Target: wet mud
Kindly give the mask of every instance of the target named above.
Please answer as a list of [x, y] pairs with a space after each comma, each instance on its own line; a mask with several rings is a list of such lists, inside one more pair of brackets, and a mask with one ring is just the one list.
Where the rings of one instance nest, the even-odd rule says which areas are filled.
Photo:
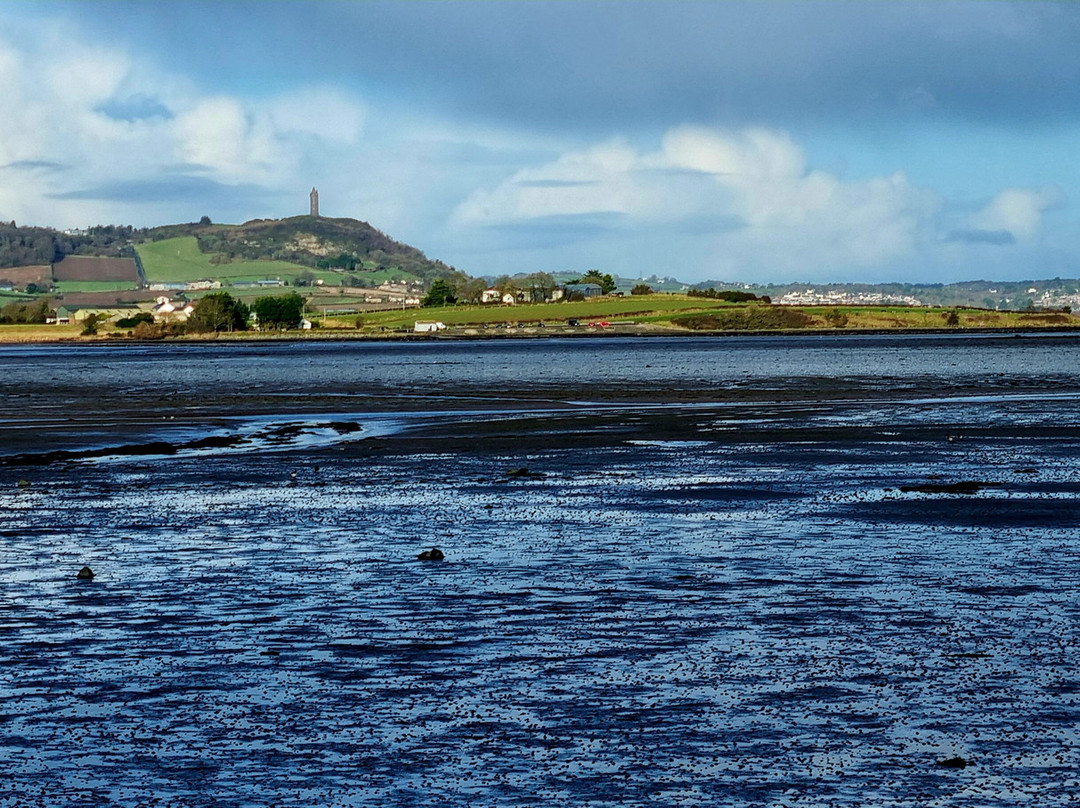
[[[327, 409], [321, 414], [175, 411], [178, 418], [119, 417], [67, 435], [69, 453], [163, 442], [177, 451], [146, 455], [113, 452], [30, 463], [25, 419], [9, 423], [0, 480], [0, 756], [5, 766], [1, 806], [61, 805], [730, 805], [1059, 806], [1080, 802], [1080, 396], [1062, 387], [1040, 393], [1033, 383], [1023, 394], [952, 397], [902, 391], [865, 400], [586, 404], [565, 400], [545, 405], [396, 411]], [[60, 443], [42, 420], [42, 448]], [[436, 546], [445, 557], [418, 560]]]

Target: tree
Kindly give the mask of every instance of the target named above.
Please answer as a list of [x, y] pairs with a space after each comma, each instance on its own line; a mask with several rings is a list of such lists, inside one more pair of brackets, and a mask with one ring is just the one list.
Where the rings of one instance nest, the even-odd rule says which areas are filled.
[[462, 301], [477, 302], [481, 299], [482, 292], [488, 287], [483, 279], [477, 278], [469, 281], [459, 287], [456, 292], [456, 298]]
[[242, 330], [246, 330], [249, 310], [244, 303], [235, 299], [225, 291], [206, 295], [197, 301], [187, 323], [187, 330], [197, 332], [216, 332]]
[[534, 301], [541, 301], [549, 299], [557, 285], [553, 275], [543, 272], [536, 272], [524, 276], [520, 278], [519, 283], [520, 288], [531, 292]]
[[209, 216], [204, 215], [200, 219], [198, 224], [201, 226], [208, 226], [212, 224], [212, 222]]
[[653, 294], [653, 289], [648, 284], [638, 283], [632, 288], [630, 293], [635, 296], [642, 295], [648, 295]]
[[116, 325], [120, 328], [128, 328], [133, 329], [141, 323], [148, 323], [152, 324], [154, 321], [153, 315], [148, 312], [141, 312], [131, 317], [118, 319]]
[[97, 334], [98, 330], [97, 326], [98, 322], [98, 315], [93, 313], [84, 318], [81, 335], [86, 336], [93, 336]]
[[443, 306], [456, 302], [451, 288], [447, 282], [441, 278], [435, 280], [432, 284], [427, 294], [422, 301], [422, 306], [426, 307]]
[[55, 315], [55, 311], [49, 308], [48, 304], [44, 299], [34, 302], [24, 302], [14, 301], [4, 306], [0, 311], [0, 323], [45, 323], [48, 318]]
[[610, 274], [602, 274], [598, 269], [592, 269], [585, 273], [581, 279], [581, 283], [592, 283], [600, 286], [603, 294], [608, 294], [615, 290], [617, 285], [613, 278]]
[[258, 319], [259, 328], [294, 329], [299, 327], [303, 318], [304, 299], [295, 291], [287, 295], [259, 297], [254, 303], [252, 309]]

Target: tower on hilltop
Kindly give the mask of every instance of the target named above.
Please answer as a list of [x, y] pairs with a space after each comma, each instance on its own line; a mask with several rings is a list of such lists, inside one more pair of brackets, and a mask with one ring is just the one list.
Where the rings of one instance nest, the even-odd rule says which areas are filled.
[[317, 189], [313, 187], [310, 194], [310, 215], [314, 217], [319, 217], [319, 195]]

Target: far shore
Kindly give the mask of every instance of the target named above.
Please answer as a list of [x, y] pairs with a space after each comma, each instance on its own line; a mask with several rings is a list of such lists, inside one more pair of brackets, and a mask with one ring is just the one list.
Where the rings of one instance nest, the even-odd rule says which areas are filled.
[[90, 336], [81, 335], [79, 326], [0, 326], [0, 344], [120, 345], [166, 343], [170, 344], [296, 342], [387, 341], [416, 342], [560, 339], [567, 338], [625, 338], [629, 337], [686, 338], [715, 337], [754, 337], [971, 335], [1025, 335], [1048, 334], [1067, 335], [1080, 334], [1080, 320], [1076, 325], [1056, 323], [1043, 326], [1017, 325], [994, 327], [882, 328], [823, 328], [736, 330], [694, 330], [649, 324], [570, 327], [563, 325], [541, 327], [499, 328], [451, 327], [439, 332], [423, 333], [394, 330], [379, 332], [334, 328], [305, 331], [262, 332], [254, 331], [206, 333], [172, 336], [160, 339], [139, 339], [125, 334], [109, 333]]

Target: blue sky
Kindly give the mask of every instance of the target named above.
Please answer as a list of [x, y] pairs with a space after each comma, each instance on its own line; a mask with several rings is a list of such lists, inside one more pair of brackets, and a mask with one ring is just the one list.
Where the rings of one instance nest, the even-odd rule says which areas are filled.
[[198, 219], [232, 222], [305, 213], [309, 187], [319, 186], [324, 215], [357, 217], [472, 274], [599, 269], [628, 276], [667, 275], [690, 281], [940, 281], [1080, 276], [1080, 2], [541, 2], [56, 3], [0, 1], [0, 219], [64, 227], [110, 222], [146, 225]]

